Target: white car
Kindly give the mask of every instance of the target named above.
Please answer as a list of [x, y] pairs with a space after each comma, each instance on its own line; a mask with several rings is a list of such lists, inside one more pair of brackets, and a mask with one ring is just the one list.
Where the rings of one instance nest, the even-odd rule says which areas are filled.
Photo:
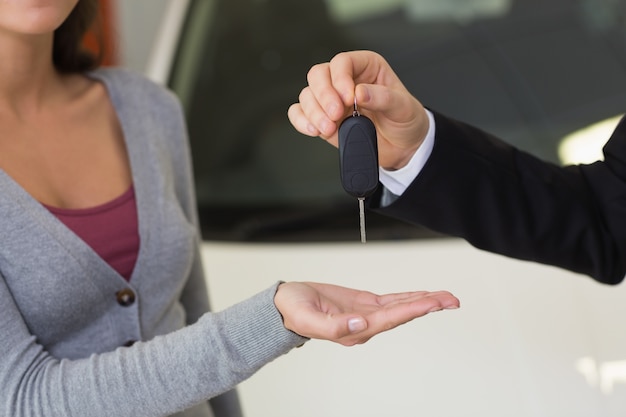
[[[603, 121], [610, 132], [626, 103], [626, 1], [517, 0], [171, 0], [148, 71], [149, 76], [173, 89], [185, 105], [190, 132], [204, 242], [202, 248], [213, 307], [220, 310], [280, 280], [316, 280], [380, 292], [447, 289], [461, 299], [461, 310], [431, 314], [351, 349], [314, 341], [267, 366], [238, 388], [246, 417], [304, 417], [387, 416], [626, 417], [626, 332], [620, 330], [626, 317], [626, 286], [603, 286], [589, 278], [552, 267], [509, 259], [477, 250], [463, 241], [367, 213], [368, 243], [359, 243], [358, 204], [340, 188], [337, 151], [322, 141], [301, 136], [289, 124], [285, 112], [305, 85], [307, 68], [347, 49], [373, 49], [386, 57], [412, 92], [430, 107], [493, 132], [517, 146], [552, 161], [572, 162], [570, 143], [591, 143], [588, 127]], [[583, 154], [594, 159], [600, 145]]]

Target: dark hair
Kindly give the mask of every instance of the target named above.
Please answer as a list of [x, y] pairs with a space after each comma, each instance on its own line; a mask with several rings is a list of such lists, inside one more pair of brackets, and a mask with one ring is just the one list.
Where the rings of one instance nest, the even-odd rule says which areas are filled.
[[54, 32], [53, 53], [52, 59], [57, 70], [63, 73], [71, 73], [88, 71], [94, 69], [100, 65], [103, 52], [103, 43], [99, 34], [95, 33], [98, 38], [99, 51], [95, 53], [84, 48], [83, 43], [83, 39], [88, 30], [95, 24], [99, 9], [99, 0], [79, 0], [77, 4], [68, 17], [58, 29]]

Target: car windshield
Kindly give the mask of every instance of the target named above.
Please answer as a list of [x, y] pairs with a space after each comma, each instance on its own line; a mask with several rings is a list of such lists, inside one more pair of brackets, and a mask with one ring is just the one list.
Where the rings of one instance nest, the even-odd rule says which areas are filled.
[[[609, 132], [626, 104], [626, 0], [305, 0], [192, 0], [180, 41], [169, 85], [181, 97], [188, 121], [202, 229], [205, 239], [252, 241], [337, 241], [358, 239], [358, 209], [356, 201], [345, 193], [340, 185], [337, 150], [320, 139], [306, 137], [293, 130], [285, 114], [305, 85], [308, 68], [345, 50], [366, 49], [377, 51], [388, 60], [408, 89], [428, 107], [496, 134], [513, 145], [557, 164], [582, 162], [567, 149], [567, 143], [593, 143], [589, 129], [602, 121]], [[368, 213], [367, 226], [369, 240], [420, 238], [438, 236], [422, 229]], [[595, 160], [603, 143], [595, 143], [581, 155]], [[603, 142], [609, 135], [603, 130], [597, 136]]]

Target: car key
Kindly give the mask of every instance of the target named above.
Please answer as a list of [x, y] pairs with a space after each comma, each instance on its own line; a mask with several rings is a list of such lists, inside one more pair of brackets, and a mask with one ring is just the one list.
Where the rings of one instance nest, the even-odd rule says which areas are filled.
[[338, 138], [340, 165], [340, 175], [342, 186], [347, 193], [357, 198], [359, 203], [359, 213], [361, 240], [362, 244], [366, 242], [364, 199], [376, 190], [379, 180], [377, 139], [376, 130], [372, 121], [359, 113], [355, 99], [353, 115], [344, 120], [338, 129]]

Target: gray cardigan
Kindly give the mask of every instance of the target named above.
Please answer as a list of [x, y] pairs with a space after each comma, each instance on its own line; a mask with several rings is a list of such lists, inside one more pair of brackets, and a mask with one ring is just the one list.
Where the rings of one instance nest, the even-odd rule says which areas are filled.
[[220, 313], [208, 313], [208, 300], [199, 252], [199, 240], [188, 145], [183, 115], [178, 101], [171, 93], [138, 75], [122, 69], [102, 69], [90, 74], [105, 84], [120, 121], [130, 158], [137, 203], [141, 244], [138, 258], [130, 283], [124, 280], [88, 246], [0, 169], [0, 378], [0, 416], [128, 417], [171, 415], [183, 411], [180, 416], [211, 416], [206, 400], [230, 389], [267, 363], [306, 340], [285, 329], [273, 302], [275, 286]]

